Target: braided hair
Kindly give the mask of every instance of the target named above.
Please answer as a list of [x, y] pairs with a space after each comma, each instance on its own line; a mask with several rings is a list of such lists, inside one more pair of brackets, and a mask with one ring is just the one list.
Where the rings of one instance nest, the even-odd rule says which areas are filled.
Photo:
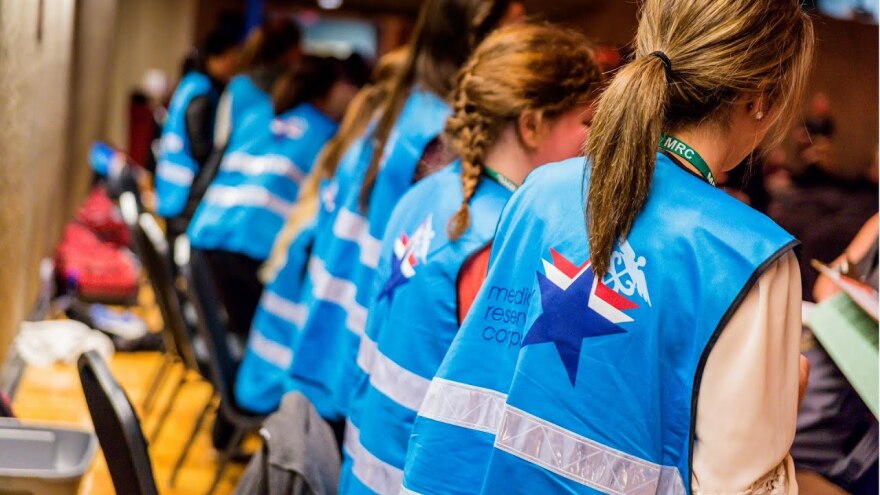
[[538, 111], [545, 119], [553, 119], [589, 100], [602, 80], [602, 74], [589, 43], [581, 34], [571, 30], [542, 23], [515, 25], [500, 29], [487, 37], [461, 69], [452, 96], [452, 113], [447, 121], [444, 138], [461, 159], [461, 173], [463, 196], [461, 206], [448, 224], [449, 239], [458, 239], [470, 227], [470, 201], [480, 183], [485, 166], [485, 156], [508, 125], [515, 122], [524, 111]]

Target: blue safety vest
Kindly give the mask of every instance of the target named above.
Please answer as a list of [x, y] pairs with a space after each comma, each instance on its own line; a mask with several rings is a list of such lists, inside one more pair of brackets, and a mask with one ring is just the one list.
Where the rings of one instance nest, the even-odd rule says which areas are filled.
[[246, 73], [232, 78], [226, 88], [225, 94], [228, 99], [229, 111], [228, 117], [229, 133], [226, 143], [226, 151], [242, 148], [251, 138], [251, 133], [246, 129], [252, 125], [260, 126], [269, 125], [275, 116], [271, 95], [256, 85], [251, 76]]
[[764, 269], [797, 244], [793, 238], [766, 217], [658, 154], [650, 195], [627, 240], [616, 245], [608, 274], [599, 282], [590, 267], [584, 212], [583, 158], [539, 168], [511, 200], [499, 224], [486, 281], [431, 386], [414, 425], [408, 452], [404, 483], [407, 490], [418, 493], [488, 493], [566, 493], [689, 494], [697, 396], [703, 367], [719, 334]]
[[262, 120], [251, 120], [235, 131], [237, 135], [244, 135], [248, 138], [238, 140], [236, 146], [231, 143], [223, 157], [220, 168], [195, 213], [187, 233], [193, 247], [205, 250], [219, 250], [243, 254], [257, 260], [265, 260], [295, 201], [302, 181], [311, 170], [317, 154], [336, 131], [337, 124], [310, 104], [305, 103], [278, 116], [267, 125], [262, 125]]
[[160, 152], [156, 168], [155, 181], [157, 212], [160, 216], [167, 218], [175, 217], [183, 212], [188, 199], [191, 185], [199, 169], [199, 165], [191, 155], [190, 144], [187, 131], [186, 118], [186, 111], [194, 98], [208, 95], [215, 103], [219, 96], [208, 75], [193, 70], [182, 78], [171, 100], [160, 140]]
[[345, 416], [354, 381], [354, 370], [360, 338], [364, 331], [366, 320], [366, 307], [370, 300], [385, 227], [392, 210], [399, 199], [411, 186], [414, 173], [425, 148], [443, 129], [449, 110], [445, 102], [430, 92], [415, 90], [409, 96], [391, 133], [371, 198], [369, 212], [365, 215], [359, 207], [361, 188], [372, 154], [372, 146], [367, 139], [360, 139], [341, 162], [334, 179], [323, 184], [321, 195], [324, 212], [319, 215], [319, 226], [303, 289], [303, 303], [309, 308], [306, 323], [293, 334], [295, 355], [291, 369], [291, 386], [308, 397], [322, 416], [329, 419], [339, 419]]
[[307, 310], [300, 302], [300, 293], [310, 250], [314, 237], [314, 224], [302, 230], [289, 246], [286, 262], [274, 278], [264, 289], [250, 329], [246, 350], [237, 374], [235, 385], [235, 395], [238, 405], [250, 411], [261, 414], [267, 414], [277, 410], [285, 390], [289, 388], [286, 383], [289, 378], [289, 368], [293, 357], [291, 345], [291, 327], [302, 327]]
[[407, 446], [413, 421], [430, 383], [458, 329], [458, 280], [460, 271], [466, 260], [486, 246], [492, 239], [498, 219], [512, 192], [491, 179], [482, 180], [471, 200], [471, 227], [458, 239], [452, 242], [447, 235], [448, 222], [461, 206], [461, 165], [455, 164], [422, 181], [411, 189], [396, 206], [382, 243], [382, 252], [376, 277], [378, 289], [370, 306], [366, 334], [361, 340], [357, 361], [359, 374], [346, 429], [343, 472], [340, 493], [395, 493], [400, 489]]

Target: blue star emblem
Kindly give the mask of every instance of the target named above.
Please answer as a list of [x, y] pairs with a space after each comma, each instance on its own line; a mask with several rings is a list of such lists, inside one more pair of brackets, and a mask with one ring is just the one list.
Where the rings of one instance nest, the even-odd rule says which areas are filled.
[[397, 288], [409, 281], [409, 277], [405, 276], [402, 271], [402, 266], [403, 260], [396, 254], [395, 254], [392, 261], [391, 274], [380, 292], [378, 299], [381, 300], [384, 298], [393, 299], [393, 295]]
[[575, 384], [583, 340], [587, 338], [625, 333], [625, 330], [591, 307], [590, 300], [597, 297], [594, 288], [595, 275], [591, 266], [575, 278], [567, 288], [562, 288], [540, 272], [537, 272], [543, 312], [535, 321], [523, 340], [523, 346], [546, 343], [554, 344], [565, 368], [572, 385]]
[[426, 262], [428, 248], [434, 235], [431, 225], [433, 215], [429, 215], [416, 229], [411, 238], [404, 233], [394, 242], [391, 270], [391, 274], [379, 294], [378, 301], [385, 298], [392, 299], [396, 290], [415, 275], [417, 267]]

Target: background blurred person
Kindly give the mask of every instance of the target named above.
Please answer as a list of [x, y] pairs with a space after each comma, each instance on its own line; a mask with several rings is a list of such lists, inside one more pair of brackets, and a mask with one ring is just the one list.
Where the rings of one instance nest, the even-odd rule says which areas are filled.
[[[834, 362], [809, 329], [805, 328], [802, 338], [802, 349], [810, 364], [810, 380], [798, 415], [797, 432], [791, 451], [800, 479], [806, 473], [815, 473], [855, 495], [878, 494], [878, 421]], [[875, 213], [864, 225], [844, 252], [829, 265], [874, 288], [878, 289], [878, 217]], [[841, 289], [828, 276], [822, 275], [817, 278], [813, 291], [814, 300], [819, 304], [839, 293]], [[802, 483], [802, 493], [809, 495], [827, 493], [814, 485], [815, 481], [810, 477]]]
[[226, 84], [234, 76], [238, 63], [238, 33], [227, 29], [213, 31], [205, 39], [201, 48], [196, 51], [190, 71], [184, 74], [172, 98], [163, 129], [155, 179], [157, 213], [166, 220], [167, 234], [172, 246], [175, 239], [186, 230], [190, 218], [184, 212], [190, 193], [190, 187], [197, 176], [203, 171], [203, 167], [213, 149], [214, 122], [217, 103]]
[[302, 324], [303, 312], [299, 300], [308, 257], [314, 240], [315, 220], [319, 205], [318, 189], [321, 181], [331, 179], [345, 151], [365, 130], [376, 111], [387, 96], [394, 76], [401, 70], [408, 51], [404, 48], [381, 57], [374, 72], [373, 83], [361, 90], [352, 100], [336, 134], [322, 150], [312, 171], [302, 185], [297, 201], [275, 241], [269, 258], [260, 270], [260, 279], [266, 285], [252, 323], [246, 351], [236, 378], [235, 395], [239, 405], [250, 411], [265, 414], [275, 411], [278, 407], [285, 390], [292, 356], [291, 342], [292, 326]]
[[274, 117], [268, 123], [257, 117], [242, 124], [244, 138], [230, 145], [225, 153], [218, 173], [197, 210], [188, 231], [193, 248], [204, 251], [216, 280], [217, 289], [229, 317], [229, 330], [245, 341], [263, 287], [256, 274], [260, 265], [268, 256], [273, 243], [296, 199], [300, 184], [309, 173], [320, 150], [336, 132], [340, 109], [344, 109], [356, 90], [343, 71], [343, 66], [337, 59], [308, 56], [304, 58], [278, 79], [273, 96]]
[[240, 54], [238, 70], [240, 74], [232, 79], [221, 96], [217, 108], [213, 132], [213, 150], [192, 185], [183, 215], [191, 219], [210, 185], [216, 176], [226, 150], [240, 148], [252, 137], [245, 123], [252, 121], [259, 122], [249, 129], [269, 126], [274, 114], [271, 92], [279, 77], [301, 58], [301, 31], [296, 21], [288, 17], [273, 17], [265, 21], [257, 28], [252, 31], [244, 43]]

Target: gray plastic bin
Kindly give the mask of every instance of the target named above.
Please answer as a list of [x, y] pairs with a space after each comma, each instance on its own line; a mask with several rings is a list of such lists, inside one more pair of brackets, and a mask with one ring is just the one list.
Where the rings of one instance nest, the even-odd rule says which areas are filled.
[[0, 495], [77, 495], [81, 479], [92, 463], [98, 444], [95, 435], [91, 432], [65, 427], [23, 423], [16, 420], [0, 419]]

